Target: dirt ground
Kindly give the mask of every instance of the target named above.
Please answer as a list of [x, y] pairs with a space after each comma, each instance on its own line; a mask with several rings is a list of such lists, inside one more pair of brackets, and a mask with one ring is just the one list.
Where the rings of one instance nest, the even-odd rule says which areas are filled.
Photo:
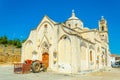
[[120, 68], [111, 68], [110, 70], [102, 71], [95, 72], [87, 74], [85, 75], [89, 76], [93, 76], [100, 77], [104, 80], [120, 80]]
[[110, 68], [109, 70], [101, 71], [94, 72], [90, 73], [78, 74], [64, 74], [53, 72], [48, 71], [48, 72], [32, 73], [33, 72], [26, 74], [15, 74], [13, 70], [14, 70], [14, 66], [12, 65], [1, 65], [0, 68], [0, 80], [120, 80], [120, 68]]

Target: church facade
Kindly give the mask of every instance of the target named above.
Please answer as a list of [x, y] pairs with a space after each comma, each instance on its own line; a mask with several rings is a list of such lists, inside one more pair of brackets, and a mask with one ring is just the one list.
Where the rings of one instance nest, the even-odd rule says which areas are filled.
[[22, 44], [22, 58], [21, 56], [22, 63], [23, 61], [28, 59], [37, 60], [43, 61], [46, 66], [47, 64], [47, 69], [50, 70], [58, 72], [67, 73], [77, 73], [85, 71], [96, 70], [104, 68], [110, 66], [110, 56], [108, 34], [108, 28], [106, 18], [105, 20], [103, 16], [99, 21], [98, 25], [98, 29], [90, 29], [86, 27], [84, 27], [83, 23], [80, 19], [76, 17], [74, 12], [73, 10], [71, 17], [66, 20], [65, 22], [59, 23], [54, 21], [47, 16], [44, 16], [40, 23], [37, 27], [36, 29], [31, 30], [30, 34], [26, 41]]

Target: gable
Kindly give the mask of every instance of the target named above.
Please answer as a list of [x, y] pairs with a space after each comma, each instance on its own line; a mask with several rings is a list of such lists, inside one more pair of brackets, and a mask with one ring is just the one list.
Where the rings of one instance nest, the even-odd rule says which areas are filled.
[[57, 24], [56, 22], [51, 19], [47, 16], [45, 15], [42, 20], [39, 24], [37, 28], [37, 31], [38, 33], [41, 27], [46, 27], [44, 26], [48, 25], [53, 28], [54, 25]]

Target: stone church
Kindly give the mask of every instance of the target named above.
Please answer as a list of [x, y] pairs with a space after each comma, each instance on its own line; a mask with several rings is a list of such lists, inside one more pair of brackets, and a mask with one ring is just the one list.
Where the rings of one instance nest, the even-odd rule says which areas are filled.
[[31, 30], [30, 34], [26, 41], [22, 44], [22, 55], [21, 59], [23, 63], [24, 61], [25, 60], [30, 59], [34, 60], [38, 60], [42, 61], [47, 65], [47, 69], [50, 70], [57, 72], [66, 73], [77, 73], [86, 71], [90, 71], [97, 70], [110, 66], [110, 56], [108, 34], [108, 28], [106, 19], [103, 17], [102, 16], [98, 23], [98, 28], [94, 29], [90, 29], [84, 26], [83, 22], [77, 17], [75, 15], [74, 11], [72, 11], [72, 14], [70, 18], [69, 18], [64, 22], [56, 22], [51, 19], [47, 16], [45, 15], [39, 24], [36, 29]]

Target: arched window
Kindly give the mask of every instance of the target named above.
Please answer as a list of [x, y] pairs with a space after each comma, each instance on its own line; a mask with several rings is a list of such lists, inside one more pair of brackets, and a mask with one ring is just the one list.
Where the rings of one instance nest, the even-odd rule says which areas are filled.
[[92, 61], [92, 51], [90, 51], [90, 61]]
[[68, 24], [69, 27], [72, 27], [70, 26], [72, 25]]
[[102, 31], [104, 31], [104, 26], [102, 26]]
[[56, 64], [57, 60], [56, 62], [57, 56], [57, 52], [53, 52], [53, 56], [54, 58], [53, 63]]
[[64, 36], [64, 39], [67, 39], [67, 36]]
[[45, 24], [44, 27], [47, 28], [47, 24]]
[[75, 27], [77, 27], [77, 23], [76, 22]]
[[45, 24], [44, 27], [44, 33], [47, 33], [47, 24]]

